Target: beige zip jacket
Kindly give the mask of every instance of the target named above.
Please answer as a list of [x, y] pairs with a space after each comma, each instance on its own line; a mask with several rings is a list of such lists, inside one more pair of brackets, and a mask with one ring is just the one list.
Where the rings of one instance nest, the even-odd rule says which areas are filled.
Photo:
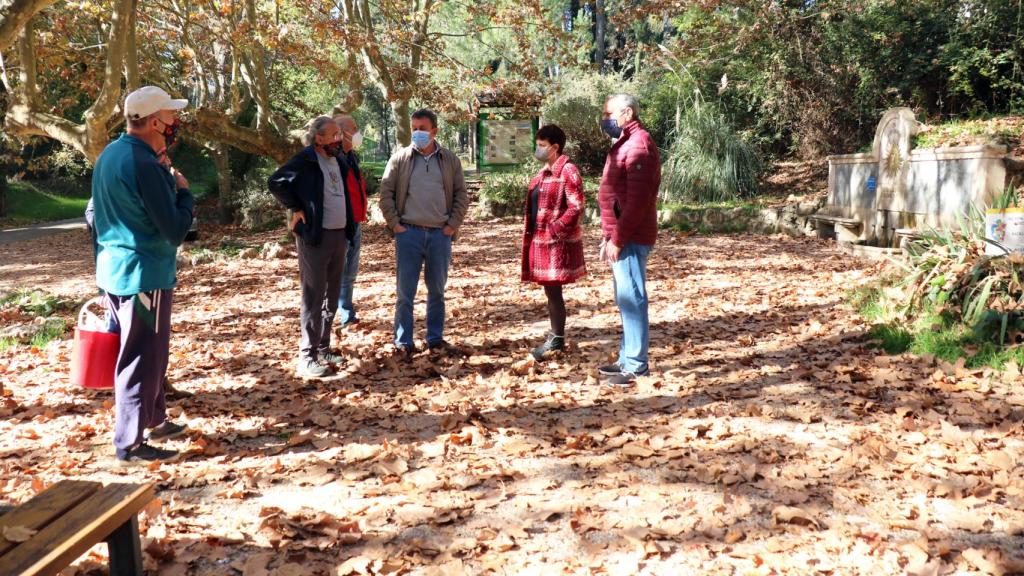
[[[404, 209], [412, 170], [412, 155], [417, 153], [411, 145], [395, 153], [389, 160], [381, 179], [379, 205], [388, 227], [392, 231], [400, 222], [400, 215]], [[439, 162], [442, 167], [442, 178], [449, 217], [446, 224], [456, 230], [455, 238], [469, 209], [469, 199], [465, 183], [461, 162], [456, 155], [436, 142]]]

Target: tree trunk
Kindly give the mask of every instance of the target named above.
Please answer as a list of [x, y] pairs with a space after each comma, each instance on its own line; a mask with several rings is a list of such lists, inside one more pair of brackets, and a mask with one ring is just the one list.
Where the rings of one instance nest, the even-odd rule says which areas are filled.
[[229, 147], [221, 142], [208, 147], [218, 175], [218, 206], [219, 220], [221, 224], [229, 224], [234, 221], [235, 211], [235, 206], [232, 188], [232, 176], [229, 158]]
[[7, 179], [5, 174], [0, 174], [0, 218], [7, 217], [7, 194], [8, 192]]
[[55, 3], [57, 0], [0, 0], [0, 51], [5, 51], [19, 36], [23, 28], [35, 14]]
[[116, 0], [106, 43], [106, 58], [103, 75], [103, 84], [93, 103], [82, 115], [83, 123], [78, 124], [61, 116], [43, 111], [38, 92], [37, 80], [35, 31], [31, 21], [26, 21], [21, 27], [21, 34], [18, 40], [18, 51], [20, 67], [19, 85], [12, 95], [11, 104], [4, 122], [4, 129], [9, 133], [20, 137], [33, 136], [44, 136], [55, 139], [80, 151], [93, 164], [110, 140], [110, 131], [121, 119], [121, 84], [127, 61], [130, 67], [134, 54], [127, 54], [130, 47], [129, 32], [132, 22], [133, 0]]
[[395, 138], [397, 143], [403, 147], [410, 145], [411, 141], [411, 129], [410, 108], [408, 100], [397, 100], [390, 103], [393, 119], [395, 123]]
[[594, 61], [600, 71], [604, 73], [605, 67], [606, 43], [606, 38], [607, 20], [605, 12], [605, 4], [604, 0], [596, 0], [595, 5], [594, 20], [595, 24], [594, 39], [595, 44], [594, 57]]

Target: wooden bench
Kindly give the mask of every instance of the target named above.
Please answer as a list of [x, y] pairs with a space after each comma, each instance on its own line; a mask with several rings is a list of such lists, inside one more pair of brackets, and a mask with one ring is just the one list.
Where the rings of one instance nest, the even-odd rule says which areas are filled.
[[836, 234], [836, 240], [840, 242], [857, 242], [860, 238], [862, 226], [862, 222], [856, 218], [850, 218], [825, 214], [813, 214], [809, 218], [814, 221], [832, 226]]
[[[24, 504], [11, 509], [0, 517], [0, 576], [54, 575], [84, 554], [95, 544], [106, 541], [109, 551], [111, 576], [143, 575], [143, 567], [137, 515], [155, 497], [153, 484], [131, 484], [115, 483], [104, 486], [100, 482], [64, 480], [43, 491]], [[3, 529], [21, 527], [38, 531], [22, 543], [12, 542], [3, 537]]]

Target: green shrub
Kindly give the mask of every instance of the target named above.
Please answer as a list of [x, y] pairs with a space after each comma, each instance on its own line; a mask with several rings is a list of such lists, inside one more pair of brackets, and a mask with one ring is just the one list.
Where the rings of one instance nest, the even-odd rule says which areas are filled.
[[698, 95], [684, 110], [681, 117], [680, 128], [664, 162], [661, 195], [663, 201], [708, 203], [725, 201], [755, 196], [764, 166], [758, 150], [736, 131], [716, 105], [701, 100]]
[[263, 231], [284, 225], [285, 211], [270, 192], [267, 186], [267, 180], [275, 169], [269, 165], [262, 165], [247, 174], [244, 180], [237, 190], [237, 210], [242, 225], [251, 230], [258, 231]]
[[[583, 172], [599, 172], [603, 167], [611, 142], [601, 129], [600, 122], [605, 101], [609, 95], [622, 92], [631, 93], [637, 88], [632, 81], [625, 80], [621, 75], [581, 71], [573, 71], [560, 77], [559, 87], [546, 101], [541, 114], [543, 124], [556, 124], [565, 131], [567, 137], [566, 152]], [[646, 114], [641, 107], [641, 119], [646, 119]]]
[[484, 174], [483, 183], [479, 192], [481, 203], [485, 208], [486, 213], [493, 216], [510, 216], [521, 212], [523, 208], [528, 185], [531, 179], [535, 175], [539, 165], [524, 164], [512, 170]]
[[197, 199], [202, 199], [210, 195], [216, 196], [218, 192], [218, 177], [216, 168], [207, 151], [201, 147], [183, 141], [171, 150], [173, 165], [189, 180], [190, 190]]

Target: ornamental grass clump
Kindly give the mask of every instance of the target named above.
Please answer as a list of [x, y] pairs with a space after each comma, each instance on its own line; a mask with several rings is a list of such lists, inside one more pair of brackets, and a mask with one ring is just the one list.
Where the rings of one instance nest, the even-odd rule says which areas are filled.
[[764, 165], [758, 149], [737, 131], [718, 107], [712, 103], [703, 101], [698, 94], [682, 112], [675, 139], [667, 152], [664, 164], [661, 191], [663, 201], [703, 204], [749, 198], [756, 195]]
[[[986, 216], [983, 210], [973, 207], [967, 216], [958, 218], [958, 227], [932, 231], [908, 242], [908, 273], [904, 279], [905, 313], [912, 315], [930, 307], [936, 312], [956, 315], [973, 330], [979, 339], [995, 341], [1002, 345], [1019, 343], [1024, 335], [1024, 255], [1012, 253], [985, 235]], [[1016, 191], [1011, 188], [992, 204], [1000, 209], [1018, 206]], [[1002, 253], [997, 255], [986, 254], [987, 245], [997, 246]]]

